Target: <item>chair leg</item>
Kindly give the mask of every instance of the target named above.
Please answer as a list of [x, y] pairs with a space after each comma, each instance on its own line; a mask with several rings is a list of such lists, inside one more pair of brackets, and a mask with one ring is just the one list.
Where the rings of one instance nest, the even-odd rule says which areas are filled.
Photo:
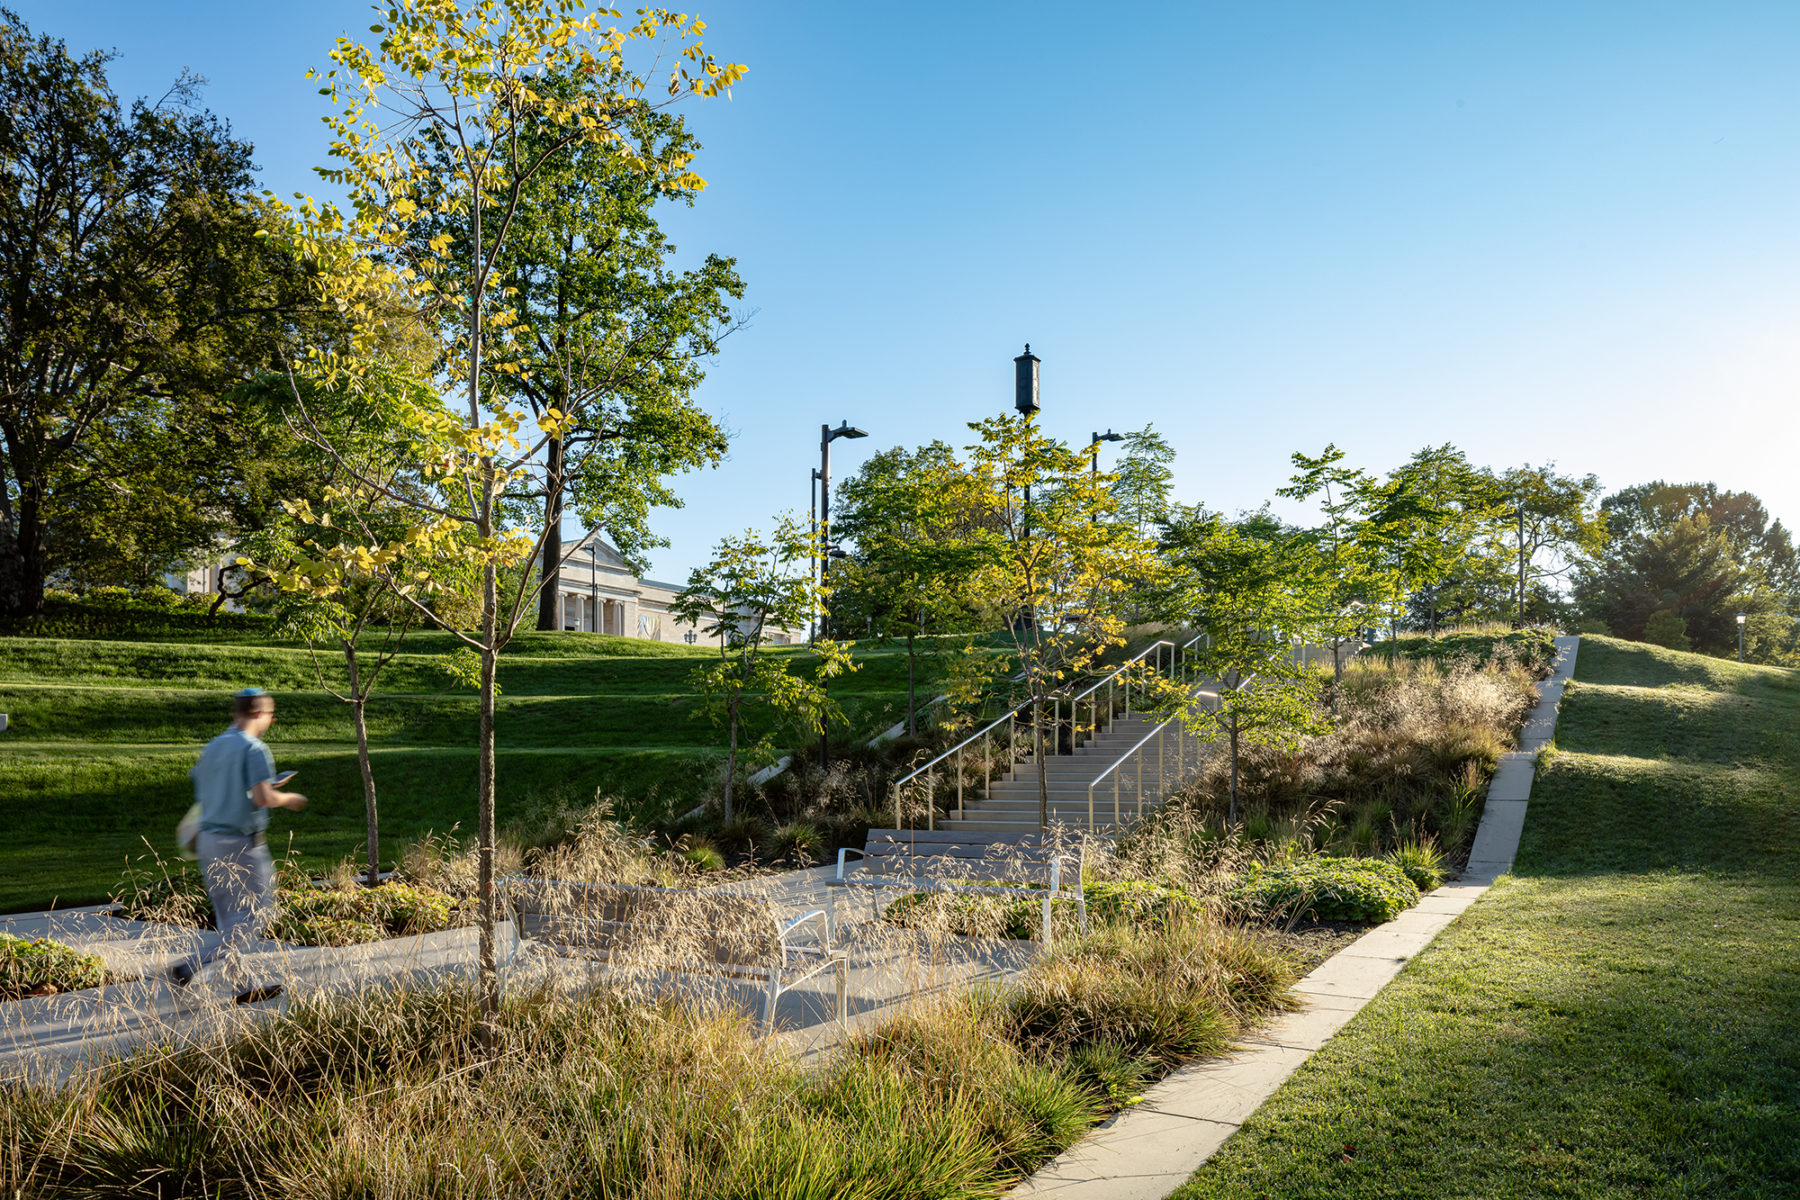
[[840, 959], [836, 966], [836, 1018], [841, 1029], [848, 1030], [847, 1013], [847, 959]]
[[776, 1004], [781, 991], [779, 976], [776, 971], [771, 970], [769, 982], [764, 1003], [763, 1020], [765, 1036], [773, 1032]]

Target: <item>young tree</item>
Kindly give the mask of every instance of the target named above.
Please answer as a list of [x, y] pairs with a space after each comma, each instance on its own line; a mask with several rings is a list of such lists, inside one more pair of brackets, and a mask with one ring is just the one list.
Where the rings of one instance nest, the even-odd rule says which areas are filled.
[[[719, 660], [695, 670], [690, 677], [704, 701], [696, 715], [706, 715], [729, 731], [722, 814], [728, 823], [734, 817], [734, 784], [740, 756], [759, 763], [774, 760], [775, 737], [785, 729], [818, 729], [840, 715], [825, 686], [829, 678], [853, 668], [848, 654], [853, 644], [821, 639], [814, 643], [815, 667], [811, 681], [795, 674], [793, 657], [766, 653], [771, 629], [801, 629], [819, 604], [821, 588], [811, 577], [810, 564], [818, 539], [792, 518], [783, 518], [767, 540], [755, 530], [722, 539], [708, 564], [691, 572], [688, 584], [670, 606], [679, 621], [698, 627], [719, 645]], [[743, 744], [747, 717], [761, 709], [774, 717], [753, 742]]]
[[1186, 660], [1202, 677], [1219, 683], [1219, 708], [1207, 709], [1198, 691], [1171, 688], [1172, 704], [1190, 730], [1210, 732], [1209, 726], [1225, 732], [1230, 758], [1228, 822], [1236, 825], [1242, 745], [1293, 745], [1301, 736], [1323, 731], [1316, 676], [1294, 652], [1291, 631], [1304, 630], [1327, 602], [1335, 586], [1302, 531], [1285, 528], [1264, 509], [1233, 521], [1206, 511], [1179, 513], [1167, 524], [1160, 547], [1168, 565], [1154, 606], [1165, 620], [1207, 634]]
[[268, 211], [251, 199], [250, 147], [198, 104], [199, 79], [184, 74], [161, 100], [123, 105], [107, 83], [108, 53], [71, 54], [63, 41], [33, 35], [16, 13], [0, 9], [0, 258], [9, 284], [0, 295], [0, 610], [19, 617], [40, 613], [46, 573], [54, 561], [53, 524], [89, 551], [102, 544], [83, 517], [128, 494], [151, 545], [131, 548], [163, 554], [167, 541], [204, 537], [206, 521], [188, 500], [200, 479], [144, 469], [188, 448], [190, 437], [155, 438], [170, 421], [186, 421], [252, 370], [270, 366], [293, 278], [258, 242]]
[[1008, 414], [969, 424], [982, 440], [971, 447], [971, 469], [989, 514], [976, 541], [983, 567], [967, 583], [1006, 624], [1032, 707], [1034, 746], [1039, 786], [1041, 829], [1049, 825], [1047, 765], [1044, 750], [1044, 712], [1055, 691], [1093, 666], [1108, 649], [1124, 644], [1122, 616], [1127, 586], [1154, 581], [1157, 565], [1151, 544], [1129, 523], [1118, 520], [1111, 475], [1091, 473], [1089, 456], [1043, 434], [1033, 416]]
[[[237, 563], [248, 580], [275, 588], [281, 626], [307, 643], [320, 688], [350, 706], [365, 800], [368, 887], [379, 886], [379, 810], [367, 728], [367, 706], [385, 669], [401, 651], [407, 634], [424, 613], [412, 600], [437, 595], [462, 572], [428, 541], [406, 538], [415, 511], [401, 496], [421, 504], [441, 500], [411, 466], [420, 458], [397, 414], [433, 401], [423, 387], [402, 374], [351, 396], [314, 396], [309, 411], [314, 422], [329, 421], [329, 437], [349, 484], [327, 483], [317, 503], [304, 499], [287, 501], [283, 519], [247, 537]], [[320, 643], [340, 654], [344, 681], [318, 657]], [[331, 465], [315, 461], [309, 465], [328, 472]], [[408, 400], [393, 394], [409, 389], [414, 393]]]
[[[734, 323], [727, 302], [744, 294], [733, 260], [710, 255], [695, 269], [675, 270], [667, 262], [673, 251], [654, 214], [663, 201], [692, 205], [698, 188], [646, 172], [605, 142], [578, 141], [545, 158], [542, 167], [524, 183], [512, 233], [497, 250], [494, 267], [517, 318], [508, 346], [513, 370], [493, 377], [497, 393], [527, 406], [535, 421], [555, 411], [578, 418], [545, 438], [541, 476], [545, 550], [540, 559], [539, 630], [556, 629], [564, 514], [571, 504], [585, 527], [601, 527], [626, 560], [639, 563], [645, 549], [664, 544], [648, 525], [652, 507], [681, 507], [665, 476], [716, 463], [727, 449], [724, 431], [691, 398], [704, 376], [700, 361], [715, 354]], [[624, 115], [621, 135], [646, 162], [689, 158], [700, 149], [678, 114], [645, 106]], [[620, 69], [545, 75], [536, 88], [571, 105], [603, 106], [626, 82]], [[466, 210], [441, 206], [429, 190], [421, 205], [434, 216], [415, 230], [424, 244], [448, 234], [452, 253], [465, 253], [472, 233]], [[564, 126], [538, 112], [525, 112], [516, 132], [523, 157], [533, 158], [562, 139]], [[461, 312], [444, 310], [441, 319], [460, 323]]]
[[[632, 44], [672, 38], [680, 47], [662, 102], [719, 94], [743, 74], [740, 66], [718, 64], [700, 45], [701, 21], [660, 10], [644, 10], [628, 29], [603, 25], [604, 14], [579, 15], [562, 0], [484, 0], [468, 8], [445, 0], [401, 0], [378, 10], [375, 47], [340, 37], [321, 89], [333, 102], [331, 166], [320, 175], [350, 195], [350, 211], [305, 201], [298, 250], [313, 262], [326, 297], [356, 315], [360, 337], [347, 351], [311, 348], [308, 371], [326, 387], [353, 388], [369, 374], [372, 335], [385, 323], [422, 308], [445, 389], [460, 392], [460, 407], [415, 401], [403, 409], [432, 494], [383, 493], [412, 512], [401, 543], [477, 565], [482, 577], [480, 628], [454, 631], [479, 658], [478, 832], [479, 967], [484, 1036], [490, 1040], [498, 1001], [494, 937], [494, 703], [497, 660], [535, 596], [534, 565], [549, 531], [533, 536], [508, 519], [507, 503], [541, 468], [544, 440], [597, 420], [592, 413], [547, 409], [532, 432], [526, 413], [504, 405], [500, 380], [526, 371], [515, 336], [519, 314], [499, 257], [528, 216], [532, 181], [575, 146], [596, 144], [667, 187], [693, 191], [703, 185], [680, 150], [649, 158], [626, 132], [652, 101], [647, 81], [629, 71], [598, 94], [560, 95], [545, 80], [622, 69]], [[358, 484], [370, 485], [316, 423], [306, 430]], [[388, 584], [419, 608], [424, 606], [372, 553]], [[445, 213], [456, 216], [465, 238], [432, 229]], [[396, 314], [372, 297], [402, 299]]]
[[1314, 594], [1318, 606], [1303, 628], [1331, 641], [1334, 679], [1342, 679], [1344, 643], [1357, 638], [1369, 622], [1367, 609], [1389, 595], [1399, 570], [1391, 553], [1389, 520], [1384, 513], [1379, 483], [1362, 470], [1342, 466], [1344, 452], [1330, 443], [1317, 458], [1295, 453], [1291, 458], [1297, 470], [1289, 486], [1278, 490], [1277, 495], [1303, 501], [1318, 497], [1324, 522], [1305, 536], [1327, 571], [1332, 587]]
[[904, 640], [908, 657], [907, 733], [916, 736], [919, 639], [928, 634], [967, 633], [979, 627], [982, 614], [962, 584], [981, 567], [981, 552], [975, 537], [981, 507], [975, 481], [947, 444], [934, 442], [912, 453], [898, 448], [876, 454], [842, 485], [834, 532], [856, 549], [832, 574], [832, 612], [841, 627], [856, 628], [859, 620], [876, 635]]
[[1124, 449], [1113, 470], [1112, 491], [1117, 501], [1117, 518], [1135, 524], [1141, 534], [1146, 536], [1169, 515], [1173, 482], [1172, 464], [1176, 456], [1174, 449], [1152, 424], [1139, 431], [1127, 432], [1123, 439]]
[[1531, 584], [1561, 580], [1584, 557], [1597, 553], [1606, 542], [1606, 524], [1595, 503], [1601, 488], [1598, 479], [1592, 474], [1582, 477], [1557, 475], [1553, 462], [1537, 468], [1529, 465], [1509, 469], [1498, 481], [1507, 506], [1490, 536], [1496, 544], [1510, 537], [1515, 567], [1514, 599], [1516, 627], [1527, 624], [1526, 603]]
[[1417, 503], [1418, 513], [1403, 520], [1396, 538], [1396, 567], [1401, 590], [1423, 614], [1425, 628], [1435, 635], [1444, 584], [1462, 570], [1476, 550], [1479, 533], [1504, 509], [1504, 501], [1490, 473], [1471, 467], [1462, 451], [1447, 443], [1421, 449], [1388, 477], [1390, 486], [1401, 489]]

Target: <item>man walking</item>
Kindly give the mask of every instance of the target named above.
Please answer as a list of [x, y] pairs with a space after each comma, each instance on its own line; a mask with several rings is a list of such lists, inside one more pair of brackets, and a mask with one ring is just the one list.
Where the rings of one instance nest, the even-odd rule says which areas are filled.
[[[215, 932], [202, 939], [202, 948], [170, 969], [177, 988], [184, 988], [201, 968], [259, 936], [276, 913], [274, 870], [265, 835], [269, 808], [304, 809], [305, 795], [279, 790], [272, 756], [261, 738], [275, 720], [274, 698], [258, 687], [236, 693], [232, 725], [207, 745], [190, 775], [202, 816], [196, 846], [204, 882], [215, 913]], [[248, 988], [236, 997], [238, 1003], [252, 1003], [279, 995], [279, 985]]]

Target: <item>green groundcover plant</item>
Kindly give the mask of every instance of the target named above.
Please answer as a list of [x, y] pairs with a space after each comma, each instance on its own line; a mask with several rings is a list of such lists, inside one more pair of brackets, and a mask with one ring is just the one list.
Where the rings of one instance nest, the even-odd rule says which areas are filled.
[[107, 980], [106, 966], [99, 956], [82, 952], [51, 939], [27, 939], [0, 933], [0, 1001], [16, 1000], [25, 997], [97, 987]]
[[[438, 931], [471, 923], [473, 907], [466, 898], [426, 885], [393, 880], [373, 890], [349, 881], [326, 887], [315, 886], [306, 872], [286, 861], [278, 865], [278, 914], [267, 930], [268, 937], [298, 945], [341, 946]], [[170, 866], [159, 862], [154, 867], [128, 870], [114, 896], [118, 916], [129, 919], [211, 928], [215, 915], [198, 870], [186, 865]]]
[[1324, 857], [1309, 857], [1286, 863], [1253, 865], [1231, 897], [1249, 915], [1275, 920], [1306, 919], [1377, 924], [1391, 920], [1420, 900], [1420, 891], [1401, 866], [1386, 860]]

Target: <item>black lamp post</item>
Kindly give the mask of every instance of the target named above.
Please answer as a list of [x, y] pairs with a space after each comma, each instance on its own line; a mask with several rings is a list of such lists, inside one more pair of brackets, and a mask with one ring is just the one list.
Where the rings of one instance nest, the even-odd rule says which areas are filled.
[[1738, 632], [1738, 648], [1737, 661], [1743, 663], [1744, 639], [1744, 633], [1747, 616], [1744, 612], [1737, 612], [1736, 617]]
[[1109, 428], [1105, 434], [1095, 432], [1091, 436], [1090, 443], [1093, 448], [1091, 458], [1091, 474], [1097, 476], [1098, 454], [1099, 445], [1103, 442], [1120, 442], [1124, 441], [1124, 435], [1112, 432]]
[[[826, 582], [830, 558], [844, 558], [843, 552], [832, 545], [830, 537], [829, 497], [830, 475], [830, 443], [839, 438], [857, 439], [868, 436], [865, 431], [842, 422], [836, 430], [822, 423], [820, 447], [821, 464], [817, 473], [819, 503], [818, 520], [819, 554], [819, 584], [822, 589]], [[818, 637], [829, 638], [829, 612], [826, 601], [821, 595], [818, 628]], [[826, 722], [822, 717], [820, 739], [820, 764], [823, 769], [828, 762], [828, 731]]]

